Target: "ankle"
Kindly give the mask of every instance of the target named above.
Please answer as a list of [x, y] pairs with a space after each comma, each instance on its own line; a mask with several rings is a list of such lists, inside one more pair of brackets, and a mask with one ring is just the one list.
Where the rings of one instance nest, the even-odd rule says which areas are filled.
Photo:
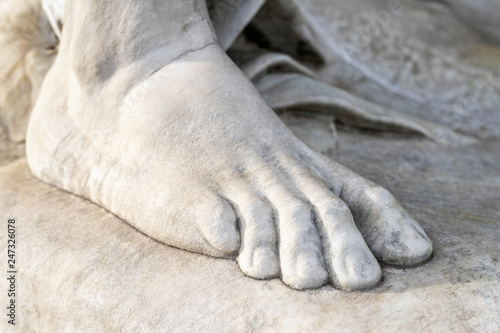
[[164, 0], [160, 1], [150, 0], [89, 0], [68, 2], [67, 17], [60, 51], [69, 55], [69, 63], [74, 74], [81, 86], [90, 86], [105, 82], [119, 73], [127, 73], [125, 79], [136, 80], [149, 75], [187, 51], [198, 49], [217, 42], [206, 8], [205, 0]]

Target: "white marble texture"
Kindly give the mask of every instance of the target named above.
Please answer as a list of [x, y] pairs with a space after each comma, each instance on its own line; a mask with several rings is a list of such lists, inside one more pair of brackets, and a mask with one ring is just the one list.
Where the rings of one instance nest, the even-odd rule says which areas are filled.
[[[383, 266], [383, 283], [369, 292], [342, 292], [329, 287], [303, 292], [292, 291], [278, 280], [258, 281], [244, 276], [234, 261], [207, 257], [166, 246], [142, 234], [125, 222], [90, 202], [37, 181], [29, 174], [25, 159], [17, 159], [23, 147], [1, 144], [0, 195], [0, 219], [16, 218], [19, 226], [19, 332], [95, 331], [152, 332], [277, 332], [497, 332], [500, 328], [500, 248], [500, 218], [498, 203], [500, 199], [499, 147], [444, 148], [419, 139], [387, 138], [341, 132], [336, 158], [365, 176], [389, 188], [421, 222], [435, 245], [434, 259], [421, 267], [405, 269]], [[397, 172], [411, 153], [424, 150], [426, 157], [413, 163], [415, 171], [411, 174]], [[0, 248], [5, 248], [5, 233], [0, 233]], [[3, 332], [9, 332], [3, 319], [0, 323]], [[6, 290], [5, 279], [1, 279], [0, 290]]]

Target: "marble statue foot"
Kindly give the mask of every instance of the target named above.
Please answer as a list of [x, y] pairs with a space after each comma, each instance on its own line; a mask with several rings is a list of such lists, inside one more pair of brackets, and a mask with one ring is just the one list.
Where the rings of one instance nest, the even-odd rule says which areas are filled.
[[218, 46], [208, 19], [204, 1], [179, 1], [88, 0], [71, 2], [65, 12], [73, 17], [65, 27], [57, 59], [46, 78], [30, 122], [27, 139], [27, 156], [32, 173], [41, 180], [86, 198], [109, 210], [152, 238], [178, 248], [219, 257], [235, 257], [244, 274], [259, 279], [280, 277], [290, 287], [300, 289], [319, 287], [329, 282], [340, 289], [357, 290], [375, 286], [381, 280], [381, 270], [376, 258], [391, 264], [409, 266], [420, 264], [431, 256], [432, 244], [418, 223], [406, 212], [389, 192], [314, 151], [292, 134], [263, 100], [250, 82]]

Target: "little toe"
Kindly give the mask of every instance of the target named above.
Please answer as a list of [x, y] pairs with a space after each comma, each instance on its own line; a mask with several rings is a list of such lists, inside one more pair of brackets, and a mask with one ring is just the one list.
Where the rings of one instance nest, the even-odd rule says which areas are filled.
[[307, 156], [313, 168], [327, 183], [349, 207], [354, 217], [355, 221], [365, 240], [375, 256], [384, 262], [402, 266], [414, 266], [426, 261], [431, 257], [433, 250], [432, 243], [420, 225], [410, 216], [389, 191], [360, 176], [353, 171], [317, 153], [312, 153]]
[[360, 229], [374, 254], [383, 261], [387, 263], [404, 266], [414, 266], [426, 261], [432, 254], [433, 249], [432, 243], [424, 231], [418, 224], [404, 209], [389, 191], [364, 179], [360, 179], [345, 184], [341, 196], [350, 206]]
[[429, 259], [433, 250], [432, 243], [422, 228], [404, 209], [389, 191], [363, 178], [347, 168], [339, 166], [337, 178], [342, 181], [332, 181], [339, 190], [339, 196], [350, 208], [358, 227], [374, 255], [381, 260], [387, 263], [404, 266], [412, 266], [417, 265]]

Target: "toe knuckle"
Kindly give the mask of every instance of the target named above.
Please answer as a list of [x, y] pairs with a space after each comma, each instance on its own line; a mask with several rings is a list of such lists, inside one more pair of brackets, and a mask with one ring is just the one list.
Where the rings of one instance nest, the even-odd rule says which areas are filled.
[[272, 211], [270, 207], [261, 199], [257, 199], [255, 200], [254, 200], [250, 203], [249, 204], [247, 208], [249, 214], [253, 216], [258, 217], [261, 219], [266, 219], [271, 218], [272, 214]]
[[325, 209], [325, 213], [332, 215], [336, 215], [343, 214], [341, 215], [347, 214], [351, 214], [351, 210], [350, 209], [346, 203], [340, 199], [336, 198], [333, 198], [328, 201], [328, 203], [324, 205]]
[[370, 186], [370, 187], [366, 189], [366, 195], [374, 202], [378, 204], [388, 204], [394, 201], [395, 200], [392, 194], [387, 190], [386, 189], [379, 186]]
[[350, 179], [350, 183], [357, 187], [365, 188], [369, 187], [373, 185], [373, 183], [372, 183], [366, 179], [358, 175]]
[[311, 207], [308, 203], [301, 199], [297, 198], [293, 198], [289, 203], [290, 214], [294, 217], [300, 218], [301, 217], [306, 217], [310, 216], [311, 212]]

